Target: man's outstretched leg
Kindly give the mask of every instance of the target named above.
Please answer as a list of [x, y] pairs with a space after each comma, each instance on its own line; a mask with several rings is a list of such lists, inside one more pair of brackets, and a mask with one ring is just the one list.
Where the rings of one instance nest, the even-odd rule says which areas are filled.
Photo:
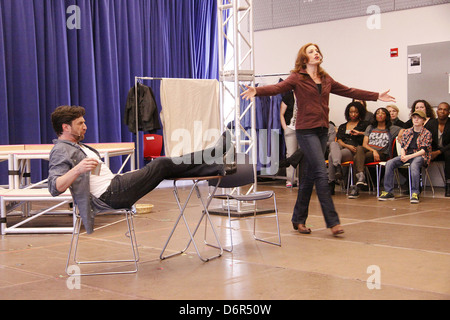
[[[234, 152], [231, 147], [231, 140], [229, 143], [226, 135], [224, 134], [214, 147], [206, 150], [175, 158], [163, 157], [155, 159], [139, 170], [119, 175], [114, 178], [106, 191], [99, 199], [114, 208], [119, 208], [130, 207], [136, 202], [155, 188], [165, 179], [187, 177], [196, 177], [222, 175], [230, 174], [227, 170], [228, 164], [224, 162], [224, 155], [229, 151]], [[195, 163], [197, 158], [197, 162], [200, 157], [202, 163]]]

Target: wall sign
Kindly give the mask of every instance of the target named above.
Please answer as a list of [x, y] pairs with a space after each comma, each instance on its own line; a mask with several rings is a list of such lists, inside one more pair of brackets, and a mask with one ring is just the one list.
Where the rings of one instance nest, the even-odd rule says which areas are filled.
[[393, 48], [390, 50], [390, 54], [391, 58], [394, 57], [398, 57], [398, 48]]
[[422, 68], [421, 67], [422, 63], [421, 58], [421, 54], [412, 54], [408, 55], [408, 74], [417, 74], [422, 72]]

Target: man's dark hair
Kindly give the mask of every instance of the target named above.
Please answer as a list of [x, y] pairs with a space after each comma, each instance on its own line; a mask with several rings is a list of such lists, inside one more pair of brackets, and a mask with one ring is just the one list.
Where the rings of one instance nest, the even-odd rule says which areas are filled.
[[60, 106], [54, 110], [55, 111], [51, 114], [51, 118], [53, 129], [59, 137], [63, 133], [62, 125], [67, 124], [71, 125], [72, 121], [85, 115], [85, 109], [80, 106]]

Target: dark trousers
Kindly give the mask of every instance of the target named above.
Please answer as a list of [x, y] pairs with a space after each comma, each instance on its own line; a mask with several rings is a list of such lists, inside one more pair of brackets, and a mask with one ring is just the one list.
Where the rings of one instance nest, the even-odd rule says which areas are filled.
[[444, 161], [444, 167], [445, 177], [446, 181], [450, 180], [450, 150], [448, 151], [443, 153], [436, 157], [433, 161]]
[[302, 176], [299, 187], [297, 200], [294, 209], [291, 221], [295, 224], [305, 224], [308, 216], [309, 205], [312, 192], [315, 185], [316, 193], [318, 197], [327, 228], [331, 228], [339, 224], [341, 224], [332, 199], [328, 183], [328, 174], [324, 156], [328, 138], [328, 128], [319, 128], [306, 131], [297, 130], [296, 133], [299, 146], [304, 154], [302, 165]]
[[224, 175], [224, 171], [223, 158], [224, 150], [228, 150], [224, 141], [223, 145], [218, 144], [216, 147], [175, 158], [164, 157], [158, 158], [150, 162], [142, 169], [126, 173], [122, 175], [118, 175], [112, 180], [110, 185], [106, 191], [99, 198], [114, 209], [129, 208], [133, 205], [140, 199], [158, 186], [163, 180], [172, 178], [195, 177]]
[[[355, 172], [357, 173], [364, 172], [365, 167], [365, 163], [375, 162], [374, 161], [373, 152], [361, 146], [357, 146], [356, 155], [355, 153], [354, 160], [354, 164]], [[379, 153], [380, 159], [380, 161], [386, 161], [390, 158], [389, 157], [388, 155], [383, 153]]]

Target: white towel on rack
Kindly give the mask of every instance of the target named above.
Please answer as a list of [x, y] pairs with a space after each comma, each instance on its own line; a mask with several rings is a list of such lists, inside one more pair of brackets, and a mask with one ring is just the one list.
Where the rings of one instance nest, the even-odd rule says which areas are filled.
[[217, 80], [191, 79], [176, 79], [164, 78], [160, 85], [162, 110], [160, 115], [163, 126], [163, 130], [165, 150], [166, 155], [172, 157], [183, 155], [188, 153], [202, 150], [214, 143], [221, 134], [219, 98], [219, 85]]

